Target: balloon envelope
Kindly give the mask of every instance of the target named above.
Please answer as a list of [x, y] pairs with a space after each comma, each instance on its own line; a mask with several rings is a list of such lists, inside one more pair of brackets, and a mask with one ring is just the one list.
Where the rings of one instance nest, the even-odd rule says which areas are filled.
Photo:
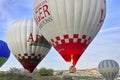
[[7, 43], [1, 40], [0, 41], [0, 67], [6, 62], [10, 55], [10, 51], [7, 45]]
[[39, 29], [37, 28], [35, 23], [33, 19], [29, 19], [25, 18], [26, 19], [21, 19], [17, 21], [12, 24], [11, 24], [6, 37], [8, 45], [12, 52], [20, 62], [23, 66], [23, 67], [31, 72], [33, 72], [33, 71], [36, 67], [41, 60], [42, 62], [42, 60], [46, 55], [49, 51], [51, 47], [50, 45], [40, 33]]
[[104, 78], [106, 78], [106, 80], [114, 80], [114, 79], [116, 75], [117, 74], [118, 74], [119, 69], [119, 65], [116, 61], [112, 60], [104, 60], [100, 62], [98, 68], [99, 72], [103, 75]]
[[106, 11], [106, 0], [34, 0], [34, 15], [35, 21], [40, 30], [43, 35], [54, 47], [60, 54], [64, 59], [65, 61], [70, 62], [75, 66], [79, 58], [82, 54], [89, 44], [94, 38], [98, 32], [102, 25], [105, 17]]

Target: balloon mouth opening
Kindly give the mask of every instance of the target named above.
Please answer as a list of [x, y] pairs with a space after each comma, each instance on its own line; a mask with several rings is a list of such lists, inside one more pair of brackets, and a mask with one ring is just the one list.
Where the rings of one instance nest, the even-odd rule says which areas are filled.
[[91, 41], [92, 40], [91, 36], [86, 35], [84, 34], [81, 36], [78, 35], [80, 34], [73, 34], [72, 37], [68, 34], [63, 35], [62, 37], [60, 36], [56, 36], [56, 37], [51, 39], [51, 42], [53, 46], [63, 58], [66, 62], [71, 62], [72, 65], [75, 66], [78, 60], [85, 50]]
[[34, 66], [32, 67], [26, 66], [22, 66], [31, 73], [33, 73], [33, 72], [35, 68]]

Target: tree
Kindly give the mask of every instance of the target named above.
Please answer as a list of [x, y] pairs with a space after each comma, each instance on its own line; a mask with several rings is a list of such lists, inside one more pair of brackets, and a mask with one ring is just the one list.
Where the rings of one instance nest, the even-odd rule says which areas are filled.
[[54, 71], [55, 70], [51, 69], [42, 68], [38, 70], [38, 75], [43, 76], [52, 76]]
[[21, 71], [18, 69], [14, 67], [13, 68], [9, 68], [11, 69], [7, 72], [9, 73], [14, 74], [20, 74]]

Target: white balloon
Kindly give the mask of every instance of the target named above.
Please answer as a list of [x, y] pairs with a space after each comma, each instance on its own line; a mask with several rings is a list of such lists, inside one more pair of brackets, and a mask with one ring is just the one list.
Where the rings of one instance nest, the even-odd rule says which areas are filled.
[[100, 62], [98, 68], [99, 71], [103, 76], [106, 80], [114, 80], [114, 79], [116, 75], [117, 73], [118, 75], [119, 69], [119, 65], [116, 61], [112, 60], [104, 60]]
[[[69, 62], [71, 61], [73, 65], [75, 65], [77, 61], [89, 44], [94, 38], [100, 29], [102, 25], [105, 18], [106, 10], [106, 0], [34, 0], [34, 15], [35, 21], [40, 30], [43, 35], [48, 41], [52, 43], [52, 44], [55, 48], [62, 56], [65, 60]], [[79, 50], [77, 49], [78, 47], [79, 49]], [[72, 46], [74, 47], [69, 47]], [[69, 48], [66, 48], [67, 47]], [[75, 51], [77, 52], [74, 52]], [[68, 59], [69, 58], [71, 59]]]
[[12, 52], [24, 67], [25, 68], [29, 70], [31, 73], [38, 64], [46, 55], [49, 51], [51, 47], [48, 43], [40, 33], [39, 29], [37, 28], [35, 23], [33, 19], [27, 18], [23, 19], [21, 19], [17, 21], [10, 25], [9, 30], [8, 28], [7, 37], [6, 35], [7, 42], [9, 47]]

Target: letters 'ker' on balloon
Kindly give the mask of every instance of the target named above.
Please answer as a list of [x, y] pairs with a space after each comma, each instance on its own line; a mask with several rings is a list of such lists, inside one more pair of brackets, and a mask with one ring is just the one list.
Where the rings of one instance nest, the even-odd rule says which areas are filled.
[[52, 17], [50, 16], [50, 12], [48, 8], [48, 2], [45, 0], [39, 4], [36, 8], [35, 10], [36, 10], [35, 14], [37, 15], [35, 18], [36, 24], [41, 26], [38, 27], [40, 28], [45, 24], [52, 21]]

